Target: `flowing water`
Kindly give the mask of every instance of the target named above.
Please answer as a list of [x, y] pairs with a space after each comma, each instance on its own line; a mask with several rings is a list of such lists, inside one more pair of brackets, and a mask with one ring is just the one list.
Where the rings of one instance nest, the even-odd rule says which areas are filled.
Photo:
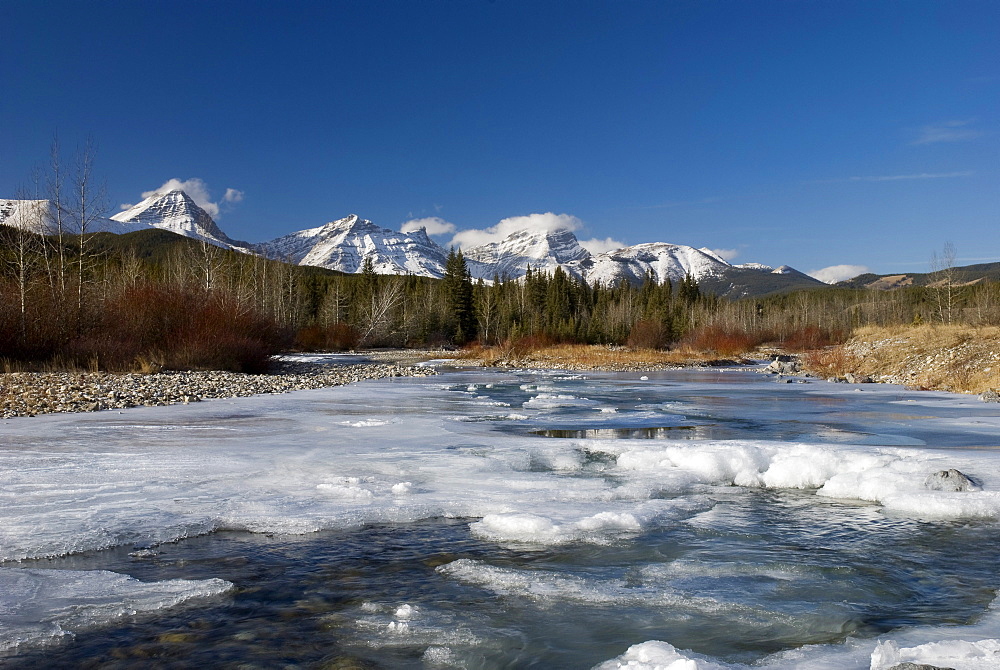
[[[971, 398], [878, 385], [851, 386], [810, 380], [784, 384], [752, 371], [714, 370], [578, 375], [540, 371], [453, 370], [432, 378], [402, 378], [316, 391], [161, 408], [18, 419], [0, 422], [0, 665], [12, 667], [192, 667], [577, 668], [606, 667], [886, 669], [903, 660], [971, 668], [1000, 667], [1000, 408]], [[955, 492], [928, 489], [927, 476], [952, 467], [972, 477], [975, 490]]]

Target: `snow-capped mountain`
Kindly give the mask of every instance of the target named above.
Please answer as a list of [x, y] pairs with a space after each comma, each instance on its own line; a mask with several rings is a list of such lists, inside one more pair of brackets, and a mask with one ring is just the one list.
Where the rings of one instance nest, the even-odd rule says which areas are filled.
[[706, 247], [701, 247], [696, 250], [699, 251], [725, 264], [729, 265], [728, 261], [727, 261], [720, 255], [715, 251]]
[[[516, 278], [523, 276], [529, 267], [550, 272], [559, 266], [569, 274], [590, 283], [615, 284], [623, 280], [639, 284], [649, 275], [659, 282], [677, 282], [689, 275], [710, 292], [737, 297], [821, 284], [816, 280], [784, 265], [776, 269], [757, 263], [731, 265], [713, 250], [659, 242], [640, 244], [593, 256], [581, 246], [571, 230], [520, 230], [503, 239], [463, 251], [472, 276], [491, 280], [494, 276]], [[354, 214], [316, 228], [301, 230], [258, 245], [231, 240], [205, 211], [180, 189], [153, 195], [125, 211], [90, 224], [88, 232], [126, 233], [155, 227], [224, 247], [296, 264], [314, 266], [350, 273], [360, 272], [366, 258], [371, 258], [376, 273], [443, 277], [448, 252], [429, 237], [424, 229], [403, 233], [381, 227]], [[54, 206], [47, 200], [0, 200], [0, 222], [22, 227], [45, 234], [54, 233]], [[66, 232], [74, 233], [71, 217], [67, 216]]]
[[632, 283], [640, 283], [650, 274], [659, 283], [666, 281], [679, 282], [689, 275], [697, 280], [712, 276], [719, 276], [732, 266], [717, 256], [689, 246], [664, 243], [645, 243], [603, 253], [579, 264], [584, 279], [591, 283], [599, 282], [606, 285], [619, 283], [623, 279]]
[[[14, 226], [43, 235], [53, 235], [59, 233], [55, 206], [50, 200], [0, 200], [0, 223]], [[86, 223], [86, 233], [108, 232], [122, 234], [148, 227], [147, 225], [127, 222], [121, 222], [101, 217]], [[79, 223], [70, 212], [63, 212], [63, 233], [72, 235], [81, 233]]]
[[317, 266], [349, 273], [359, 272], [365, 259], [370, 257], [378, 274], [411, 274], [423, 276], [440, 277], [444, 275], [447, 253], [442, 247], [431, 240], [423, 229], [405, 233], [389, 230], [352, 214], [345, 218], [328, 223], [320, 227], [298, 231], [255, 246], [256, 250], [271, 258], [302, 265]]
[[0, 199], [0, 224], [6, 224], [44, 234], [53, 226], [52, 205], [49, 200], [24, 200]]
[[[152, 227], [167, 230], [186, 237], [203, 240], [218, 246], [245, 250], [247, 243], [232, 240], [220, 229], [211, 216], [183, 191], [178, 189], [163, 193], [155, 193], [134, 206], [111, 217], [112, 221], [137, 230]], [[113, 229], [108, 232], [118, 232]]]
[[554, 231], [538, 230], [524, 230], [515, 232], [503, 240], [478, 246], [463, 252], [471, 273], [475, 277], [490, 279], [494, 277], [507, 277], [516, 278], [524, 275], [529, 267], [550, 272], [557, 267], [589, 259], [591, 254], [580, 245], [576, 237], [571, 231], [563, 229]]

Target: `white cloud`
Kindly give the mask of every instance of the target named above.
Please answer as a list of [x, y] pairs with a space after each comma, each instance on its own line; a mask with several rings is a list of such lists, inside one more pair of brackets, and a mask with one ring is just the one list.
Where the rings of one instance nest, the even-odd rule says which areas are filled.
[[825, 283], [831, 284], [850, 279], [861, 274], [871, 272], [867, 266], [857, 265], [842, 264], [827, 267], [819, 270], [814, 270], [807, 273], [808, 275]]
[[960, 171], [940, 173], [920, 173], [889, 175], [855, 176], [844, 178], [817, 180], [807, 183], [826, 184], [846, 183], [855, 182], [887, 182], [917, 180], [943, 179], [968, 177], [976, 175], [975, 171]]
[[936, 124], [926, 125], [921, 128], [917, 139], [912, 142], [913, 145], [947, 142], [964, 141], [978, 138], [986, 134], [981, 131], [969, 127], [974, 120], [953, 120]]
[[724, 260], [728, 262], [736, 258], [741, 252], [737, 249], [728, 249], [720, 248], [718, 249], [709, 249], [713, 254]]
[[627, 245], [609, 237], [604, 239], [593, 238], [588, 240], [579, 240], [579, 244], [593, 255], [597, 255], [622, 248]]
[[903, 175], [874, 176], [862, 177], [851, 177], [848, 181], [882, 182], [887, 181], [914, 180], [966, 177], [974, 175], [974, 171], [959, 171], [961, 172], [938, 173], [923, 173]]
[[571, 215], [548, 212], [505, 218], [495, 225], [484, 229], [471, 229], [458, 232], [452, 239], [451, 244], [465, 249], [501, 240], [516, 232], [524, 230], [544, 230], [548, 231], [565, 230], [575, 231], [580, 229], [583, 224], [581, 220]]
[[[153, 190], [142, 193], [142, 198], [147, 198], [157, 194], [166, 193], [173, 190], [183, 190], [196, 204], [207, 212], [213, 219], [217, 219], [221, 213], [219, 203], [213, 202], [207, 186], [201, 178], [192, 178], [182, 181], [176, 178], [171, 178], [158, 188]], [[227, 188], [222, 201], [226, 203], [236, 203], [242, 201], [244, 196], [244, 192], [231, 188]]]
[[428, 235], [437, 235], [454, 233], [456, 229], [456, 225], [437, 216], [412, 219], [402, 224], [400, 231], [404, 233], [413, 232], [421, 228], [425, 228]]

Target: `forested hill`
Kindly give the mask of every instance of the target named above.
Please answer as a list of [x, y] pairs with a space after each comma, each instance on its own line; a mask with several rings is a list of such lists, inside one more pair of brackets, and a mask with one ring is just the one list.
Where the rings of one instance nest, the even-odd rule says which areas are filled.
[[[358, 274], [288, 264], [154, 229], [122, 235], [42, 236], [20, 228], [0, 224], [0, 359], [6, 367], [48, 366], [111, 370], [207, 369], [265, 370], [270, 356], [290, 348], [323, 350], [381, 346], [510, 346], [526, 339], [536, 343], [582, 343], [657, 349], [693, 345], [705, 350], [739, 352], [765, 341], [787, 346], [817, 347], [860, 326], [926, 322], [1000, 324], [1000, 283], [986, 281], [964, 286], [952, 281], [959, 273], [944, 274], [935, 286], [912, 286], [893, 291], [857, 290], [808, 282], [812, 289], [739, 299], [721, 297], [689, 276], [677, 281], [658, 281], [650, 272], [642, 282], [588, 283], [556, 266], [552, 271], [529, 270], [524, 277], [490, 282], [472, 277], [461, 251], [449, 254], [443, 278], [378, 274], [368, 258]], [[746, 269], [745, 276], [765, 280], [773, 273]], [[781, 267], [775, 274], [796, 279], [794, 271]]]
[[956, 285], [967, 285], [987, 281], [1000, 281], [1000, 262], [994, 262], [946, 268], [934, 272], [923, 273], [883, 274], [866, 273], [839, 283], [835, 286], [846, 288], [865, 289], [880, 289], [885, 290], [910, 286], [932, 286], [941, 282], [950, 282]]

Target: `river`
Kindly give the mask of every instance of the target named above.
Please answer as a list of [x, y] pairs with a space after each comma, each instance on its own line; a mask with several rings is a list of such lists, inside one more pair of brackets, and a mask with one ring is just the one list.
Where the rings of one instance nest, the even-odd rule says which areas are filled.
[[[0, 421], [0, 664], [6, 667], [157, 667], [606, 668], [741, 669], [745, 667], [884, 670], [904, 660], [975, 669], [1000, 667], [1000, 407], [962, 396], [883, 385], [846, 385], [808, 379], [779, 379], [750, 370], [701, 369], [637, 374], [443, 369], [438, 377], [381, 380], [328, 389], [155, 408]], [[971, 477], [972, 491], [935, 490], [933, 474], [953, 468]]]

